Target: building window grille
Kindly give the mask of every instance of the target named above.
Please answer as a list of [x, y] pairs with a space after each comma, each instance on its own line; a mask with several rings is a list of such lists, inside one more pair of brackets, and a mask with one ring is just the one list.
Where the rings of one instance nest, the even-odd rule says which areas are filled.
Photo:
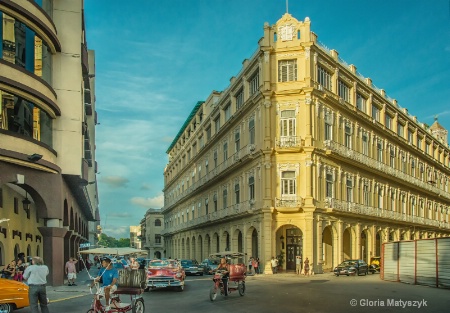
[[392, 117], [388, 114], [386, 114], [385, 119], [385, 127], [392, 130]]
[[342, 80], [338, 80], [338, 96], [347, 102], [350, 102], [350, 89]]
[[295, 136], [296, 134], [296, 123], [295, 110], [285, 110], [281, 112], [280, 128], [281, 136], [282, 137], [286, 137]]
[[331, 173], [327, 173], [326, 176], [326, 197], [331, 198], [333, 197], [333, 175]]
[[255, 121], [252, 117], [249, 122], [249, 136], [250, 144], [255, 144]]
[[362, 153], [367, 156], [369, 153], [368, 136], [368, 135], [364, 133], [362, 136]]
[[251, 77], [249, 83], [250, 91], [250, 95], [252, 95], [256, 93], [259, 89], [260, 85], [259, 84], [259, 68]]
[[323, 67], [319, 65], [317, 68], [317, 77], [318, 83], [324, 87], [325, 89], [330, 90], [332, 89], [331, 74]]
[[380, 140], [378, 143], [377, 141], [377, 161], [382, 162], [383, 162], [383, 144]]
[[351, 134], [352, 136], [351, 127], [348, 125], [346, 125], [345, 128], [345, 147], [350, 148], [352, 147], [351, 142]]
[[353, 183], [351, 179], [347, 179], [346, 182], [347, 201], [348, 202], [353, 202]]
[[161, 220], [160, 219], [156, 219], [154, 223], [154, 226], [158, 227], [161, 226]]
[[236, 132], [235, 133], [235, 151], [237, 154], [240, 150], [240, 132], [238, 131]]
[[231, 105], [230, 103], [226, 105], [224, 109], [224, 114], [225, 122], [229, 120], [231, 117]]
[[219, 132], [220, 128], [220, 116], [218, 117], [214, 120], [215, 130], [215, 134], [217, 134]]
[[236, 111], [240, 109], [244, 104], [244, 93], [242, 87], [237, 93], [235, 97], [236, 99]]
[[367, 107], [366, 103], [367, 101], [362, 95], [358, 94], [357, 95], [357, 109], [365, 113], [367, 112]]
[[157, 234], [155, 234], [155, 244], [161, 244], [161, 235]]
[[412, 146], [413, 144], [413, 131], [409, 130], [408, 131], [408, 141]]
[[375, 121], [379, 122], [380, 114], [380, 110], [376, 105], [372, 105], [372, 117]]
[[379, 187], [378, 190], [378, 207], [379, 209], [383, 209], [383, 189]]
[[293, 171], [283, 171], [281, 177], [281, 192], [282, 196], [296, 195], [296, 181], [295, 172]]
[[218, 164], [218, 153], [216, 149], [213, 154], [214, 166], [216, 168]]
[[228, 157], [228, 145], [226, 141], [223, 145], [223, 160], [224, 162], [227, 161]]
[[214, 210], [216, 213], [218, 209], [217, 194], [214, 194], [213, 199], [214, 206]]
[[255, 198], [255, 180], [253, 176], [249, 177], [249, 198], [250, 200], [254, 200]]
[[235, 186], [235, 202], [236, 204], [240, 203], [240, 187], [239, 183], [236, 183]]
[[370, 198], [369, 185], [366, 183], [364, 183], [363, 188], [363, 204], [367, 206], [371, 205], [370, 204]]
[[224, 189], [223, 192], [223, 207], [224, 209], [227, 208], [227, 200], [228, 194], [227, 189]]
[[297, 79], [297, 60], [283, 60], [278, 62], [278, 81], [281, 82], [296, 81]]
[[390, 163], [389, 165], [393, 168], [395, 168], [395, 152], [394, 148], [391, 147], [390, 150]]
[[400, 123], [398, 123], [398, 130], [397, 128], [398, 134], [397, 132], [398, 136], [399, 136], [403, 138], [404, 138], [404, 125]]
[[207, 197], [205, 200], [205, 214], [208, 215], [209, 213], [209, 200]]

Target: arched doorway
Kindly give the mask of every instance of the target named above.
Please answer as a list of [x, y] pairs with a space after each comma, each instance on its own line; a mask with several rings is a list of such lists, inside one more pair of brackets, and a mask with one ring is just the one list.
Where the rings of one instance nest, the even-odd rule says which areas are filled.
[[17, 257], [20, 252], [20, 248], [18, 244], [16, 244], [14, 248], [14, 258], [18, 258]]
[[333, 242], [331, 226], [328, 226], [324, 228], [322, 237], [323, 261], [323, 269], [332, 269], [333, 267]]
[[296, 256], [302, 256], [303, 260], [303, 236], [302, 232], [298, 227], [291, 225], [287, 225], [284, 229], [286, 231], [281, 230], [280, 240], [282, 248], [284, 244], [284, 238], [286, 238], [286, 270], [294, 270], [295, 272], [296, 266]]
[[190, 240], [188, 237], [186, 240], [186, 253], [185, 255], [186, 259], [190, 259], [191, 258], [190, 251], [191, 253], [190, 246]]
[[252, 233], [251, 242], [251, 256], [256, 257], [254, 258], [258, 257], [258, 235], [256, 229], [253, 229]]
[[203, 258], [204, 258], [203, 251], [203, 239], [201, 235], [199, 235], [198, 238], [197, 242], [198, 248], [199, 257], [198, 261], [201, 262], [202, 262]]
[[344, 260], [353, 258], [352, 257], [352, 253], [351, 248], [352, 246], [351, 241], [352, 243], [350, 229], [348, 228], [344, 230], [343, 235], [343, 258]]
[[160, 251], [156, 251], [154, 254], [154, 257], [157, 259], [161, 259], [161, 252]]
[[197, 259], [196, 251], [197, 253], [196, 246], [196, 241], [195, 237], [192, 237], [191, 242], [192, 249], [192, 253], [189, 258], [193, 259]]
[[376, 256], [381, 256], [382, 238], [383, 234], [382, 231], [378, 231], [376, 235], [375, 255]]
[[368, 260], [368, 246], [369, 248], [368, 239], [368, 235], [367, 230], [363, 230], [361, 233], [360, 246], [360, 255], [361, 259], [365, 261], [367, 264]]

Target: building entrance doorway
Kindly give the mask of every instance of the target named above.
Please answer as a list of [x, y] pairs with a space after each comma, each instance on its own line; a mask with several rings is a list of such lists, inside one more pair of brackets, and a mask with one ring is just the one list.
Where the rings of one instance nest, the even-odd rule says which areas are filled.
[[302, 256], [302, 248], [303, 244], [302, 237], [302, 233], [300, 229], [296, 227], [296, 228], [287, 229], [286, 232], [286, 270], [296, 270], [296, 256]]

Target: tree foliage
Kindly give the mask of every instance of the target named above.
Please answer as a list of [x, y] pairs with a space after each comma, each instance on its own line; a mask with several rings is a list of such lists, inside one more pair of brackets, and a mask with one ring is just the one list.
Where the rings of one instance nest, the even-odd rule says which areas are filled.
[[99, 246], [108, 247], [130, 247], [130, 239], [128, 238], [121, 238], [117, 240], [116, 238], [112, 237], [109, 236], [103, 233], [101, 235], [100, 233], [98, 244]]

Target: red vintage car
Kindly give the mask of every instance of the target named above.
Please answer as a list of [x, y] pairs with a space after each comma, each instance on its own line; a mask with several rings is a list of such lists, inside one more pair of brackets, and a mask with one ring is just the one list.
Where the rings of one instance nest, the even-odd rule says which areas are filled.
[[172, 287], [179, 291], [183, 291], [185, 283], [185, 272], [181, 265], [178, 261], [174, 260], [163, 260], [155, 259], [148, 262], [147, 282], [147, 286], [146, 290], [160, 288]]

